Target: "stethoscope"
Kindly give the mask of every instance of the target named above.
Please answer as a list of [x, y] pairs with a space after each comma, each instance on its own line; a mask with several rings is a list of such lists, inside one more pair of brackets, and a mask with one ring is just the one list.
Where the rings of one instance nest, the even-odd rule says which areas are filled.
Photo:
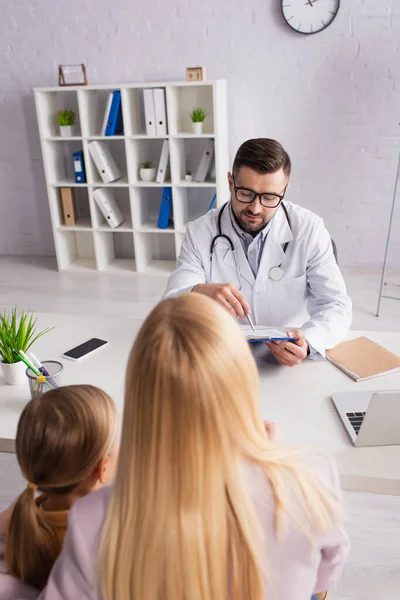
[[[222, 225], [221, 223], [223, 212], [229, 202], [226, 202], [220, 209], [217, 220], [218, 232], [216, 236], [212, 239], [210, 249], [210, 282], [212, 279], [212, 268], [215, 244], [220, 239], [225, 239], [228, 243], [232, 252], [239, 281], [239, 289], [242, 289], [242, 280], [240, 272], [235, 249], [232, 241], [228, 235], [222, 233]], [[282, 267], [282, 261], [280, 265], [271, 268], [269, 272], [269, 278], [274, 281], [280, 281], [284, 275], [284, 271]], [[286, 207], [282, 201], [281, 205], [284, 211], [290, 230], [292, 231], [291, 222]], [[283, 251], [285, 255], [289, 242], [287, 240], [283, 247]]]

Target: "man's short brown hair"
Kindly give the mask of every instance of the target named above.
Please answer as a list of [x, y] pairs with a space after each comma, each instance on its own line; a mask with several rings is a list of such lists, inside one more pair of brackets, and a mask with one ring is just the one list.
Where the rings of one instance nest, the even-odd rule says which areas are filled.
[[235, 157], [232, 170], [233, 174], [236, 175], [241, 167], [245, 166], [250, 168], [261, 174], [274, 173], [282, 169], [287, 176], [290, 177], [291, 167], [291, 161], [289, 156], [280, 143], [275, 140], [266, 138], [249, 139], [241, 145], [238, 150]]

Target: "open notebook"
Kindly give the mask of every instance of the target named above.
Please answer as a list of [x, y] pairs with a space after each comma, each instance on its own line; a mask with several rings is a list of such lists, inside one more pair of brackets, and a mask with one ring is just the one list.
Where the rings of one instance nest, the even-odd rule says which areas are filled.
[[342, 342], [332, 349], [326, 352], [326, 359], [343, 371], [355, 381], [362, 381], [376, 377], [400, 371], [400, 357], [378, 344], [368, 338], [363, 336], [350, 341]]

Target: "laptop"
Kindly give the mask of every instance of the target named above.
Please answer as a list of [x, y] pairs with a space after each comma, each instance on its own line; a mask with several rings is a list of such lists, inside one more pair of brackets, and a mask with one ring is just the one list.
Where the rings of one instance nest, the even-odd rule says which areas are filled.
[[369, 446], [400, 445], [400, 389], [390, 391], [361, 391], [337, 393], [332, 394], [332, 400], [339, 415], [354, 445], [358, 447]]

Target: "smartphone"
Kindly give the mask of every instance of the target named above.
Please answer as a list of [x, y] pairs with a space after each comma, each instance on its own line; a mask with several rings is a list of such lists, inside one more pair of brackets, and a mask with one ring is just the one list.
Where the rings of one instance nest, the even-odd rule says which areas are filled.
[[72, 349], [65, 352], [62, 356], [71, 360], [76, 361], [80, 360], [85, 356], [97, 350], [108, 343], [107, 341], [97, 338], [93, 338], [89, 340]]

